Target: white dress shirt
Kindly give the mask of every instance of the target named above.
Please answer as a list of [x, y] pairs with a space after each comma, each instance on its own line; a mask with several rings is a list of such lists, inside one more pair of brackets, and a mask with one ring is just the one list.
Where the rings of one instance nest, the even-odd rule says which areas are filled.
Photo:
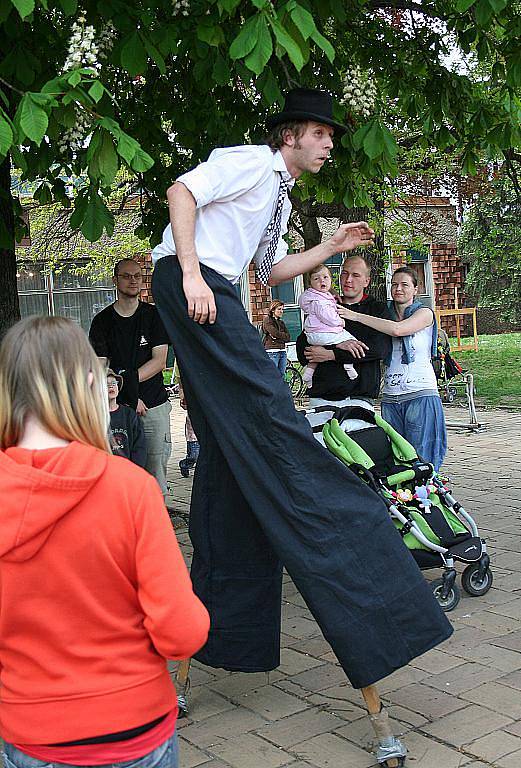
[[[200, 262], [214, 270], [235, 284], [254, 257], [257, 266], [261, 263], [269, 242], [266, 230], [273, 217], [277, 201], [281, 172], [290, 189], [294, 182], [279, 151], [273, 152], [267, 145], [215, 148], [207, 161], [179, 177], [177, 181], [183, 183], [192, 194], [196, 202], [195, 235], [195, 249]], [[287, 231], [291, 204], [287, 195], [283, 206], [280, 239], [273, 263], [281, 261], [287, 254], [288, 247], [282, 237]], [[154, 263], [161, 257], [177, 253], [170, 223], [164, 231], [162, 243], [155, 247], [152, 254]]]

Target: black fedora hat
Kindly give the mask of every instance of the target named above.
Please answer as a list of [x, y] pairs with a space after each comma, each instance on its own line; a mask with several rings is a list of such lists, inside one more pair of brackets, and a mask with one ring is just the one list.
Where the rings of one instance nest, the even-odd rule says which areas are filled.
[[282, 123], [294, 120], [309, 120], [332, 126], [341, 134], [346, 133], [347, 127], [333, 120], [333, 103], [331, 95], [327, 92], [308, 88], [297, 88], [290, 90], [286, 96], [283, 111], [278, 114], [268, 117], [266, 124], [269, 130]]

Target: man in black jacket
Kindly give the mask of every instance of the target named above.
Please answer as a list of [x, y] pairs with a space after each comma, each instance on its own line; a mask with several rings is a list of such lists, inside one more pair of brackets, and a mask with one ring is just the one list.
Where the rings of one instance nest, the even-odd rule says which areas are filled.
[[[304, 332], [297, 338], [297, 354], [300, 362], [304, 365], [308, 362], [318, 363], [313, 378], [312, 386], [308, 391], [311, 405], [320, 405], [321, 401], [336, 402], [351, 398], [373, 400], [379, 395], [381, 373], [380, 368], [381, 360], [386, 358], [391, 342], [391, 337], [362, 325], [345, 320], [345, 327], [358, 340], [344, 343], [350, 347], [349, 351], [333, 347], [308, 346]], [[358, 312], [378, 317], [387, 317], [387, 307], [385, 303], [374, 299], [365, 293], [370, 281], [370, 265], [362, 256], [349, 256], [344, 260], [340, 277], [340, 284], [343, 304]], [[354, 364], [359, 376], [355, 379], [348, 379], [343, 366], [347, 363]]]

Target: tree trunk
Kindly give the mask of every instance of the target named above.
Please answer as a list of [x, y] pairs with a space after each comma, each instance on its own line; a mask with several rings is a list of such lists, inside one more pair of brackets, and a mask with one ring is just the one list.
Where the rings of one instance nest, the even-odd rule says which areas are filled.
[[2, 278], [0, 282], [0, 339], [8, 329], [8, 328], [20, 318], [19, 302], [18, 298], [16, 272], [15, 239], [13, 203], [11, 193], [11, 174], [10, 159], [8, 155], [0, 165], [0, 220], [1, 224], [0, 259]]

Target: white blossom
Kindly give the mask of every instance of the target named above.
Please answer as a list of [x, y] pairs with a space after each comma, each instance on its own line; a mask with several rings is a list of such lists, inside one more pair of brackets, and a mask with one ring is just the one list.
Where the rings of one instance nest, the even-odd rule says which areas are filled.
[[342, 103], [348, 107], [349, 111], [367, 120], [374, 111], [377, 94], [377, 88], [374, 80], [368, 72], [362, 72], [361, 68], [357, 65], [353, 65], [346, 70], [343, 80], [344, 83]]
[[72, 25], [66, 60], [63, 67], [63, 73], [84, 66], [92, 67], [99, 73], [102, 61], [107, 58], [113, 46], [117, 34], [111, 20], [105, 25], [97, 37], [95, 28], [91, 25], [86, 25], [86, 17], [82, 11], [77, 19]]
[[174, 16], [179, 15], [188, 16], [189, 14], [190, 3], [189, 0], [172, 0], [172, 10]]

